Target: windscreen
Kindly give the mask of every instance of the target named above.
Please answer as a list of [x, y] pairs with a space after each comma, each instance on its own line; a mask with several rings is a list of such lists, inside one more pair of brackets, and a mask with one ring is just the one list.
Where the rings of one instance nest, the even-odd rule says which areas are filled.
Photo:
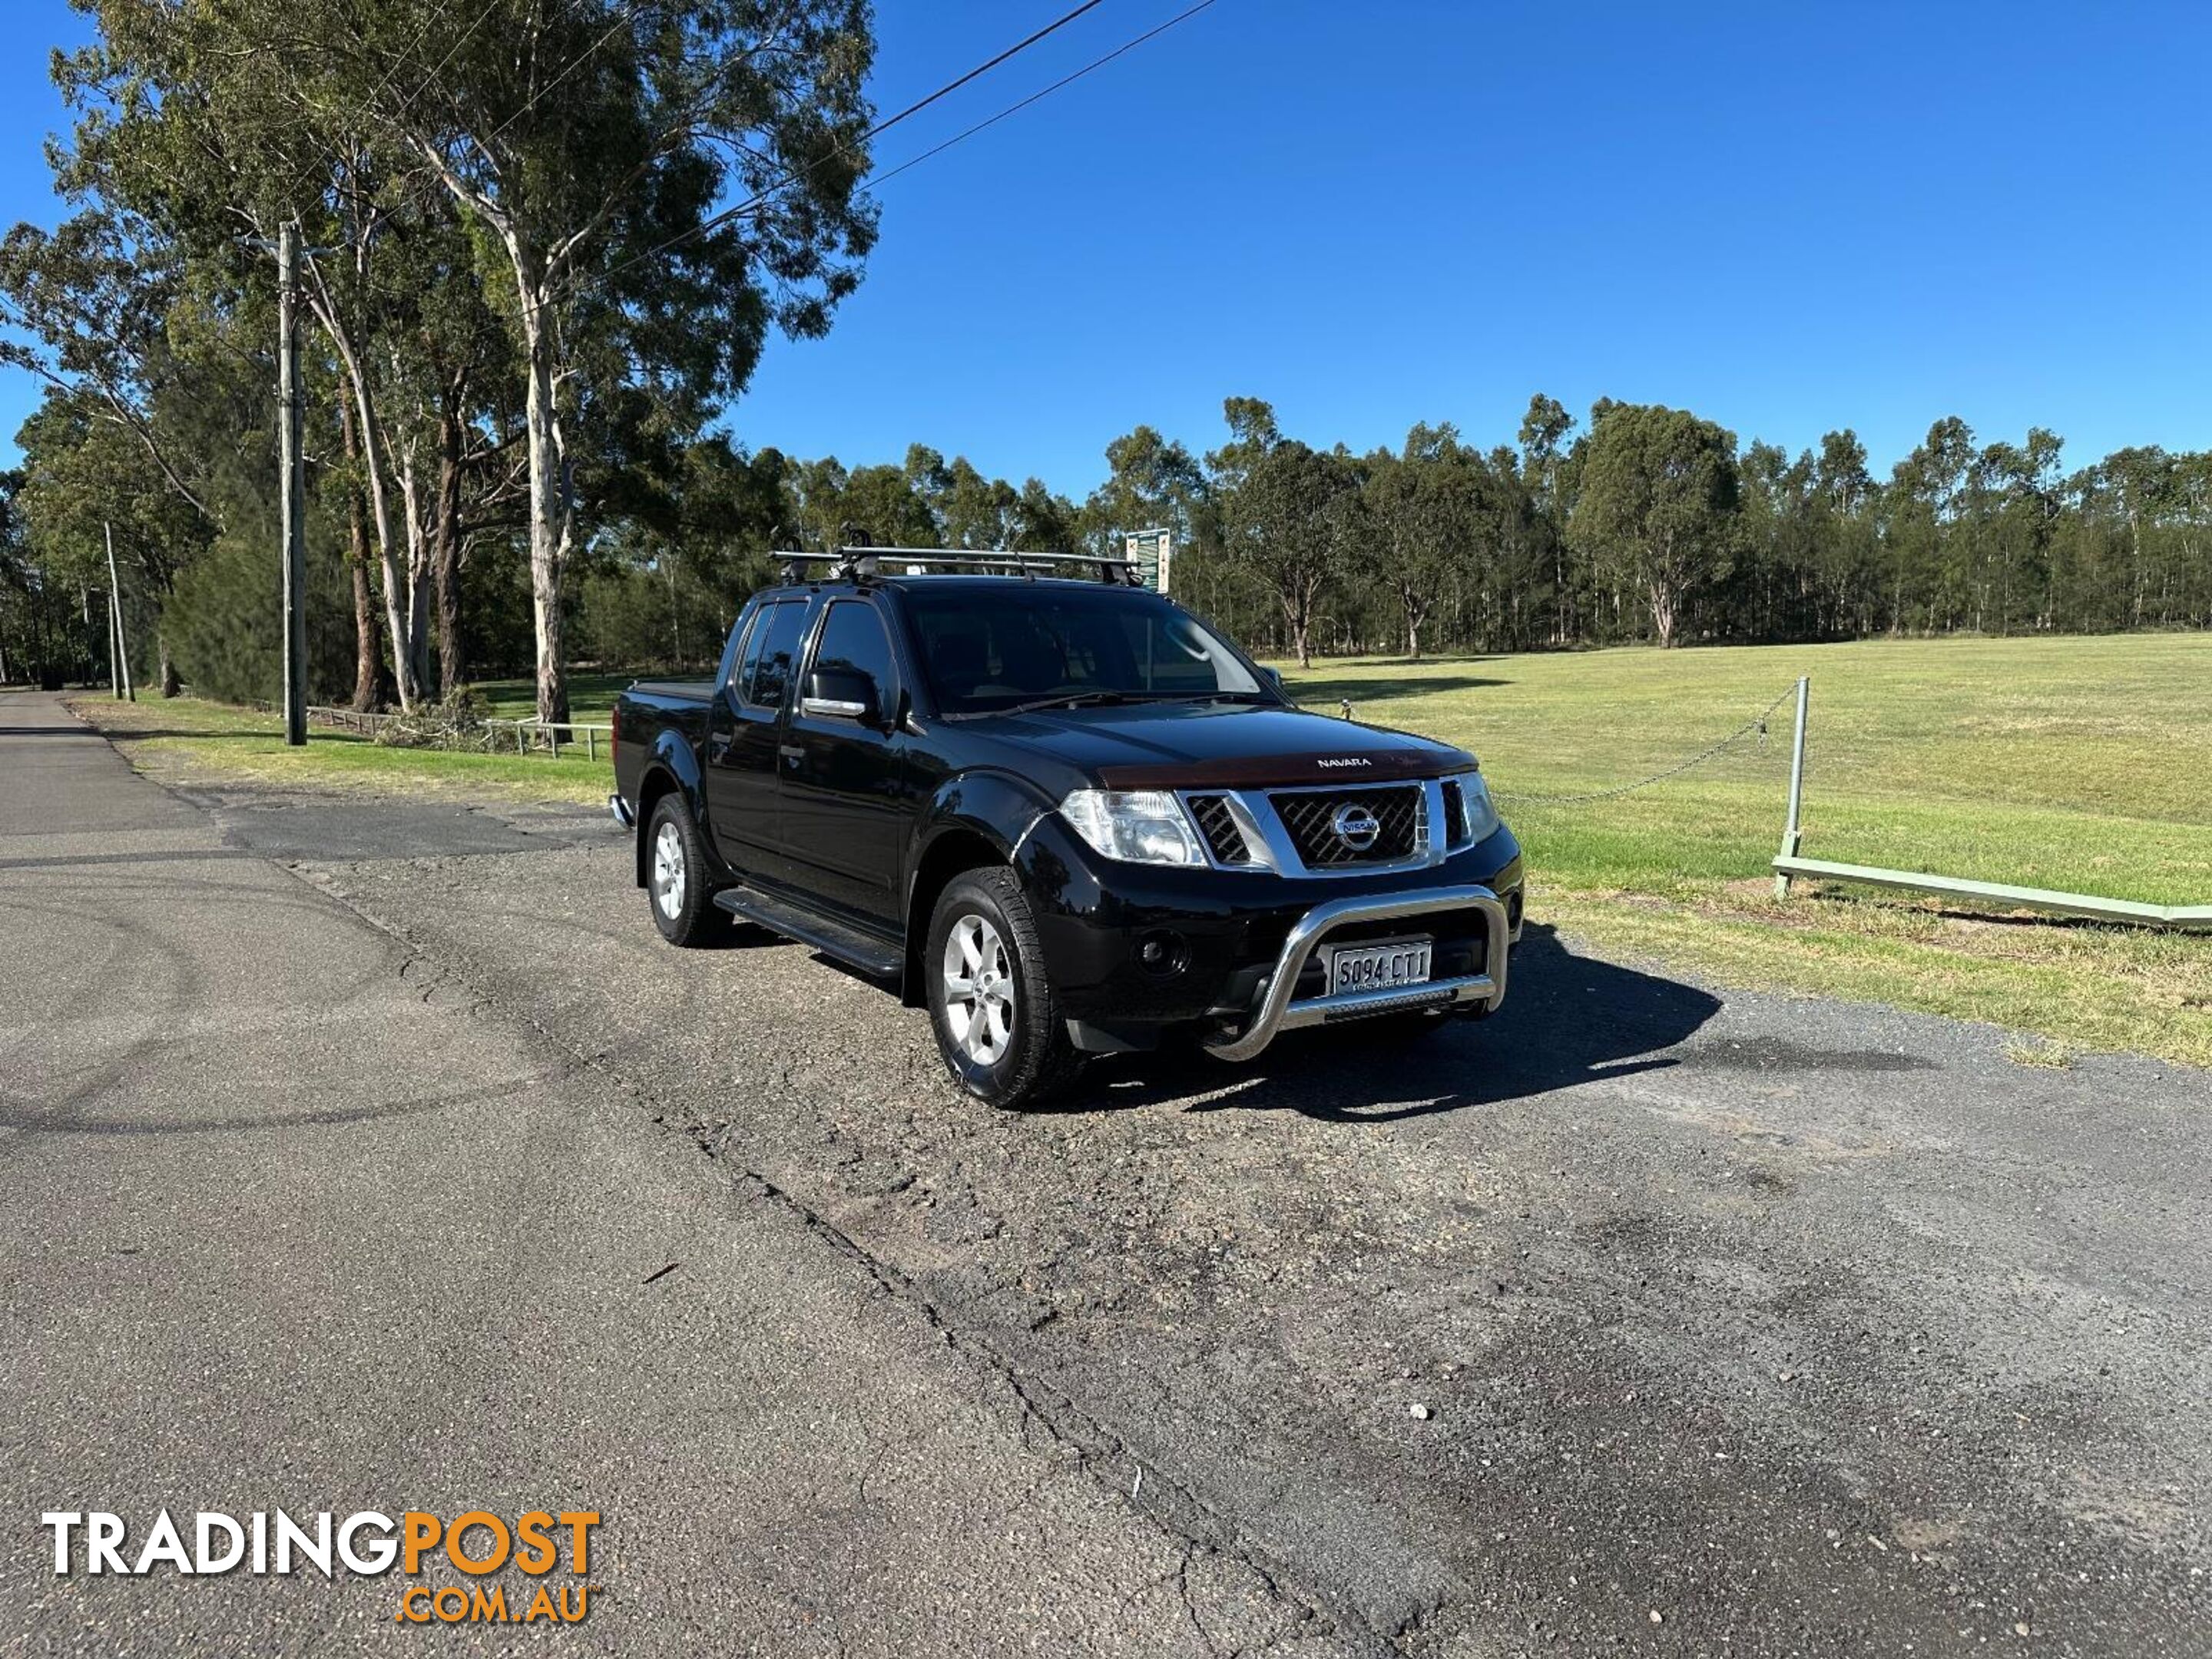
[[1041, 583], [988, 586], [911, 587], [904, 597], [926, 670], [940, 710], [949, 714], [975, 714], [1087, 702], [1230, 699], [1273, 702], [1274, 698], [1228, 645], [1206, 625], [1158, 596], [1134, 589], [1091, 588]]

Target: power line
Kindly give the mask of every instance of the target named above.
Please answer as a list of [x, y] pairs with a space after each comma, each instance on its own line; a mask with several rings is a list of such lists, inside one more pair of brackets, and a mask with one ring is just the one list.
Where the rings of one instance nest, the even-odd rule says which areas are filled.
[[873, 127], [858, 142], [866, 143], [996, 67], [1103, 3], [1103, 0], [1088, 0], [1000, 53]]
[[[782, 189], [805, 178], [838, 155], [848, 155], [1095, 9], [1103, 0], [1086, 0], [1028, 36], [867, 130], [856, 139], [837, 145], [805, 167], [790, 170], [758, 190], [753, 196], [619, 264], [596, 279], [599, 285], [611, 281], [622, 272], [706, 234], [752, 210]], [[1198, 5], [1084, 68], [1046, 91], [1063, 85], [1211, 5], [1215, 0], [1201, 0]], [[1038, 94], [995, 117], [994, 121], [1045, 94]]]
[[870, 188], [878, 187], [892, 178], [959, 143], [1096, 70], [1214, 4], [1217, 0], [1199, 0], [1196, 4], [1059, 80], [967, 129], [911, 157], [870, 180]]
[[[391, 123], [396, 125], [400, 115], [404, 115], [417, 95], [475, 34], [505, 0], [489, 0], [468, 27], [449, 47], [444, 56], [421, 77], [413, 89], [402, 98]], [[435, 8], [411, 43], [396, 58], [359, 106], [365, 114], [372, 112], [374, 101], [391, 83], [394, 76], [428, 39], [441, 14]], [[311, 160], [293, 179], [285, 193], [289, 198], [316, 168], [319, 161]]]
[[[514, 112], [477, 142], [480, 148], [488, 151], [492, 143], [530, 112], [538, 103], [635, 18], [642, 0], [635, 0], [624, 7], [608, 28], [553, 76]], [[569, 0], [569, 11], [573, 14], [578, 0]]]

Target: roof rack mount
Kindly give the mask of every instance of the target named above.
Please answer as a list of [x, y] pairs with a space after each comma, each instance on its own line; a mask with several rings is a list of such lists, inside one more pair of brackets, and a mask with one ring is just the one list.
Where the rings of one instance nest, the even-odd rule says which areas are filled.
[[963, 568], [1017, 572], [1033, 580], [1038, 573], [1073, 564], [1095, 566], [1103, 582], [1139, 586], [1142, 583], [1133, 560], [1078, 553], [1028, 553], [994, 550], [950, 551], [945, 550], [854, 545], [822, 552], [777, 550], [771, 556], [783, 562], [787, 579], [796, 580], [800, 564], [827, 563], [832, 568], [827, 574], [830, 580], [856, 580], [878, 574], [879, 562], [886, 559], [911, 567], [953, 569]]

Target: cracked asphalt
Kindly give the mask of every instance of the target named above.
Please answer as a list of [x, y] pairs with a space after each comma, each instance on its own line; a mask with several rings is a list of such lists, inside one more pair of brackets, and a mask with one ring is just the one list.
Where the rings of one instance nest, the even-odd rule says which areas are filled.
[[[1117, 1060], [1054, 1111], [988, 1113], [941, 1083], [925, 1017], [800, 949], [742, 931], [719, 951], [677, 952], [654, 933], [613, 826], [573, 809], [305, 797], [137, 775], [48, 698], [0, 697], [0, 1652], [344, 1651], [420, 1644], [772, 1654], [2212, 1654], [2205, 1513], [2212, 1495], [2212, 1190], [2205, 1074], [2118, 1057], [2047, 1072], [2008, 1062], [2002, 1032], [1860, 1006], [1714, 992], [1531, 926], [1500, 1015], [1403, 1050], [1346, 1030], [1289, 1038], [1243, 1071], [1188, 1055]], [[179, 1509], [599, 1508], [591, 1617], [562, 1631], [401, 1626], [394, 1579], [54, 1577], [37, 1514], [60, 1506], [149, 1515]]]

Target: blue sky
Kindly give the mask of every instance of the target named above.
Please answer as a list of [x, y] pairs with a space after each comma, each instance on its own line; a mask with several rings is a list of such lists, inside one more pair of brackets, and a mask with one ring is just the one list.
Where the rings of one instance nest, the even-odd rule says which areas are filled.
[[[1884, 472], [1941, 415], [1960, 413], [1987, 440], [2050, 425], [2076, 465], [2125, 443], [2212, 447], [2212, 8], [2153, 5], [1556, 6], [1219, 0], [1208, 12], [883, 188], [883, 241], [826, 341], [775, 343], [729, 423], [743, 441], [857, 461], [897, 459], [913, 440], [1080, 495], [1101, 476], [1105, 442], [1142, 421], [1205, 449], [1218, 441], [1223, 395], [1270, 398], [1285, 429], [1317, 442], [1395, 443], [1414, 420], [1449, 420], [1482, 442], [1509, 441], [1531, 392], [1547, 390], [1580, 414], [1595, 397], [1670, 403], [1795, 449], [1850, 424]], [[897, 108], [1065, 9], [1063, 0], [879, 1], [878, 107]], [[887, 167], [1175, 13], [1185, 0], [1109, 0], [1081, 21], [880, 141]], [[40, 140], [62, 122], [40, 52], [0, 57], [0, 216], [52, 220]], [[11, 9], [18, 43], [70, 39], [82, 23], [60, 0], [21, 0]], [[13, 371], [0, 379], [0, 434], [12, 434], [36, 389]]]

